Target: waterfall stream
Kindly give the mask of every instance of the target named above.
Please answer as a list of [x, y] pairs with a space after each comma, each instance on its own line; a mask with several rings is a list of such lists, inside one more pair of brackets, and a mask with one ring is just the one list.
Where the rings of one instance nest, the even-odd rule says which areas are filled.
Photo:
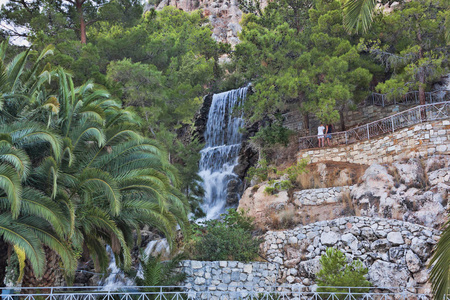
[[[241, 146], [242, 136], [239, 132], [239, 128], [243, 126], [243, 119], [235, 114], [233, 114], [233, 110], [246, 96], [248, 88], [246, 87], [213, 95], [211, 106], [209, 111], [207, 124], [205, 132], [205, 146], [201, 151], [201, 159], [199, 165], [199, 174], [203, 180], [203, 186], [205, 190], [205, 197], [202, 208], [207, 215], [205, 219], [216, 219], [224, 212], [227, 205], [227, 198], [231, 196], [238, 197], [237, 192], [230, 187], [231, 180], [239, 181], [238, 176], [232, 172], [238, 161], [238, 157]], [[104, 279], [101, 284], [104, 290], [116, 290], [126, 286], [134, 286], [134, 281], [126, 277], [124, 273], [117, 267], [114, 257], [110, 248], [108, 247], [111, 258], [109, 267], [110, 275]], [[145, 254], [155, 256], [159, 253], [169, 255], [170, 251], [166, 238], [159, 240], [151, 240], [144, 251]], [[139, 265], [137, 276], [142, 277], [142, 270]]]
[[243, 119], [235, 114], [233, 114], [233, 110], [246, 96], [248, 87], [238, 89], [232, 90], [218, 94], [214, 94], [208, 116], [206, 130], [204, 134], [205, 138], [205, 146], [201, 151], [201, 157], [199, 165], [199, 174], [203, 181], [203, 185], [205, 192], [205, 196], [202, 208], [206, 215], [206, 219], [216, 219], [224, 212], [227, 205], [227, 198], [231, 196], [236, 196], [231, 193], [238, 193], [230, 187], [231, 180], [239, 180], [238, 176], [232, 172], [238, 161], [238, 157], [241, 146], [242, 135], [238, 129], [243, 126]]

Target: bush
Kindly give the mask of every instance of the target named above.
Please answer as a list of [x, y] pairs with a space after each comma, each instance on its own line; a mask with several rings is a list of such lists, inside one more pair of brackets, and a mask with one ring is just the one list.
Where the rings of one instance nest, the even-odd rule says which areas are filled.
[[228, 210], [228, 213], [222, 215], [222, 220], [214, 220], [205, 222], [205, 227], [197, 227], [197, 233], [201, 230], [202, 234], [200, 238], [195, 242], [193, 254], [193, 258], [199, 260], [206, 260], [210, 261], [223, 260], [233, 260], [247, 262], [255, 259], [258, 255], [260, 240], [252, 236], [252, 230], [254, 229], [253, 218], [247, 216], [243, 210], [238, 211], [234, 210]]
[[[173, 288], [164, 289], [164, 291], [174, 291], [178, 289], [172, 287], [184, 281], [186, 278], [187, 274], [179, 270], [180, 262], [185, 259], [184, 254], [179, 254], [168, 261], [161, 261], [161, 254], [155, 257], [151, 256], [146, 256], [142, 251], [141, 254], [140, 263], [142, 267], [143, 276], [142, 278], [136, 277], [135, 280], [138, 286], [152, 287], [165, 286], [169, 286]], [[142, 290], [151, 293], [155, 293], [161, 290], [158, 288], [146, 288]], [[153, 295], [149, 294], [149, 299], [153, 299], [158, 298], [156, 294]]]
[[266, 181], [268, 178], [270, 173], [274, 173], [276, 172], [276, 168], [269, 166], [267, 160], [265, 159], [261, 159], [258, 163], [258, 167], [250, 167], [248, 171], [247, 170], [247, 175], [246, 180], [250, 181], [255, 178], [260, 182]]
[[332, 248], [328, 248], [325, 255], [320, 258], [321, 270], [316, 275], [318, 286], [318, 292], [335, 293], [337, 298], [341, 300], [346, 298], [348, 289], [338, 288], [339, 287], [356, 287], [351, 289], [351, 293], [367, 293], [371, 284], [365, 277], [369, 270], [363, 266], [362, 262], [358, 260], [348, 263], [344, 253], [339, 250]]

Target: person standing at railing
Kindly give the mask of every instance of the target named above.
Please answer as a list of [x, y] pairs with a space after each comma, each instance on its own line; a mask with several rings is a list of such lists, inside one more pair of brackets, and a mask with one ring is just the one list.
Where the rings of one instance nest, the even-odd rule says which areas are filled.
[[319, 127], [318, 128], [318, 141], [319, 147], [324, 147], [324, 132], [325, 128], [323, 124], [321, 123]]
[[326, 135], [327, 145], [330, 146], [331, 146], [331, 144], [332, 134], [331, 134], [333, 130], [333, 126], [332, 124], [328, 124], [327, 126], [326, 124]]

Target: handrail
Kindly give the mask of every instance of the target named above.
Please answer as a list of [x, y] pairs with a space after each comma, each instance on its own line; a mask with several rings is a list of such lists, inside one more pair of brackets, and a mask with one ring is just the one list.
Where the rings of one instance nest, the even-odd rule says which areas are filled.
[[[27, 290], [24, 288], [17, 288], [19, 292], [14, 292], [13, 288], [8, 289], [15, 293], [2, 293], [1, 298], [4, 300], [14, 300], [18, 299], [35, 300], [47, 299], [48, 300], [98, 300], [118, 299], [127, 300], [138, 299], [142, 300], [157, 299], [175, 300], [184, 299], [249, 299], [256, 300], [265, 299], [269, 300], [290, 299], [317, 300], [344, 299], [363, 299], [368, 300], [391, 299], [405, 300], [412, 299], [419, 299], [427, 300], [432, 298], [430, 291], [421, 287], [335, 287], [319, 287], [322, 288], [329, 288], [329, 290], [321, 291], [317, 290], [317, 286], [305, 286], [300, 284], [296, 284], [273, 286], [244, 285], [241, 287], [229, 284], [230, 290], [217, 289], [217, 286], [199, 286], [195, 289], [186, 286], [168, 287], [159, 287], [155, 286], [147, 287], [123, 287], [115, 291], [107, 290], [99, 290], [85, 291], [70, 287], [61, 287], [61, 291], [55, 291], [56, 287], [49, 287], [36, 292], [37, 288], [30, 288]], [[72, 288], [74, 291], [66, 291]]]
[[[384, 107], [390, 105], [395, 105], [400, 104], [402, 105], [419, 104], [419, 91], [412, 91], [403, 95], [394, 97], [394, 99], [388, 99], [387, 94], [373, 93], [368, 96], [364, 102], [365, 106], [372, 105], [380, 106]], [[450, 100], [450, 90], [444, 89], [446, 90], [437, 90], [430, 92], [425, 92], [425, 103], [431, 103], [440, 102]]]
[[[450, 101], [446, 101], [444, 102], [427, 104], [418, 106], [376, 121], [345, 131], [331, 133], [333, 145], [340, 144], [351, 144], [360, 141], [366, 140], [389, 133], [394, 133], [396, 130], [425, 122], [446, 119], [450, 118]], [[299, 150], [303, 149], [318, 148], [318, 136], [316, 135], [299, 138]], [[326, 133], [324, 137], [326, 140]]]

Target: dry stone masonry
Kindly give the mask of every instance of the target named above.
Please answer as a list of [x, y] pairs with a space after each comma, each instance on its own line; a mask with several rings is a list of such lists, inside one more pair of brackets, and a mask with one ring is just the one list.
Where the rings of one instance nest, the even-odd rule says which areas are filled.
[[432, 247], [437, 243], [440, 232], [431, 228], [397, 220], [361, 217], [347, 217], [329, 221], [323, 221], [303, 226], [290, 230], [276, 232], [270, 231], [265, 234], [265, 241], [262, 247], [263, 252], [268, 259], [280, 265], [278, 283], [300, 284], [308, 286], [314, 284], [315, 275], [320, 269], [319, 257], [325, 253], [327, 247], [334, 247], [343, 251], [349, 260], [360, 259], [369, 270], [368, 278], [375, 287], [416, 287], [427, 289], [428, 272], [426, 266], [429, 260]]
[[296, 191], [293, 193], [294, 203], [298, 208], [305, 206], [326, 204], [335, 203], [341, 202], [343, 195], [346, 191], [349, 192], [353, 190], [353, 186], [345, 186], [343, 187], [338, 187], [324, 188], [304, 190]]
[[184, 284], [188, 289], [192, 289], [196, 291], [216, 291], [225, 292], [248, 291], [255, 290], [253, 291], [263, 292], [265, 287], [276, 285], [276, 280], [278, 276], [279, 265], [274, 263], [257, 262], [245, 263], [234, 261], [197, 261], [187, 260], [182, 262], [182, 270], [186, 273], [188, 277]]
[[444, 120], [442, 121], [424, 123], [400, 130], [392, 134], [386, 136], [360, 142], [356, 144], [310, 150], [306, 150], [300, 151], [298, 155], [299, 159], [308, 158], [313, 162], [318, 162], [328, 160], [363, 164], [382, 163], [391, 163], [395, 161], [399, 161], [405, 158], [418, 157], [425, 157], [437, 154], [450, 154], [450, 120]]

